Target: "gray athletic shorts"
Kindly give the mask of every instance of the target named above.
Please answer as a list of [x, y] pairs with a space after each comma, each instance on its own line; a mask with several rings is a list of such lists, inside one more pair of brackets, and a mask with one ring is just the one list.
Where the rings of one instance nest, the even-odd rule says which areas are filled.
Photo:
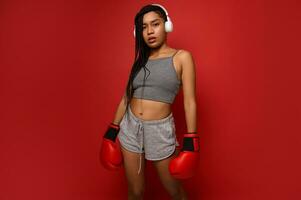
[[172, 112], [166, 117], [162, 119], [154, 120], [143, 120], [135, 116], [132, 112], [130, 106], [129, 107], [128, 112], [125, 113], [120, 123], [120, 131], [118, 135], [118, 138], [122, 147], [132, 152], [140, 153], [140, 163], [138, 173], [139, 174], [141, 166], [141, 154], [145, 152], [145, 159], [150, 160], [161, 160], [170, 156], [174, 153], [176, 146], [179, 146], [179, 143], [176, 138], [174, 118]]

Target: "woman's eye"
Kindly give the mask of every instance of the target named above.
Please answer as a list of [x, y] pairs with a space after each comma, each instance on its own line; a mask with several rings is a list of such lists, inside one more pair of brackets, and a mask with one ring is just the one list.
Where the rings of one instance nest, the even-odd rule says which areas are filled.
[[[157, 23], [153, 25], [157, 26], [160, 25], [158, 24], [160, 23]], [[143, 27], [144, 30], [146, 27]]]

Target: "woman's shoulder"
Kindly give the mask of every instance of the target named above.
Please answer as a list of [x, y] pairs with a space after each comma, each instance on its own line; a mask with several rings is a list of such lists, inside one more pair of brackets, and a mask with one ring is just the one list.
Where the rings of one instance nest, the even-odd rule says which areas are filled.
[[192, 53], [189, 51], [185, 49], [175, 49], [177, 50], [175, 55], [179, 60], [184, 61], [188, 59], [192, 59]]

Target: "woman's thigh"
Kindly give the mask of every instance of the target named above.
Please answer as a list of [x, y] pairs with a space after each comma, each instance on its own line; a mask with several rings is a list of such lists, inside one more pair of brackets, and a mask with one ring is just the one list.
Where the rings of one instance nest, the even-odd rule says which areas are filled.
[[174, 158], [179, 154], [180, 149], [176, 148], [176, 149], [173, 154], [169, 157], [162, 160], [154, 161], [152, 162], [155, 167], [161, 182], [170, 195], [174, 196], [179, 195], [179, 192], [181, 192], [181, 182], [173, 177], [171, 175], [168, 168], [170, 161]]
[[[144, 153], [142, 153], [141, 158], [141, 166], [140, 165], [140, 154], [138, 153], [132, 152], [128, 150], [121, 146], [122, 155], [123, 155], [125, 174], [127, 179], [128, 185], [130, 192], [135, 193], [139, 193], [143, 191], [144, 190], [145, 182], [145, 172], [146, 162], [144, 157]], [[139, 165], [140, 167], [140, 171], [138, 175]]]

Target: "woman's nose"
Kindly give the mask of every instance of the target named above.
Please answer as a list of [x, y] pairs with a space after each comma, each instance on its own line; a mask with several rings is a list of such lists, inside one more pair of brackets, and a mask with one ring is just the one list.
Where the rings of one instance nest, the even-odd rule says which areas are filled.
[[152, 27], [148, 28], [148, 34], [151, 33], [153, 33], [153, 29], [151, 28]]

